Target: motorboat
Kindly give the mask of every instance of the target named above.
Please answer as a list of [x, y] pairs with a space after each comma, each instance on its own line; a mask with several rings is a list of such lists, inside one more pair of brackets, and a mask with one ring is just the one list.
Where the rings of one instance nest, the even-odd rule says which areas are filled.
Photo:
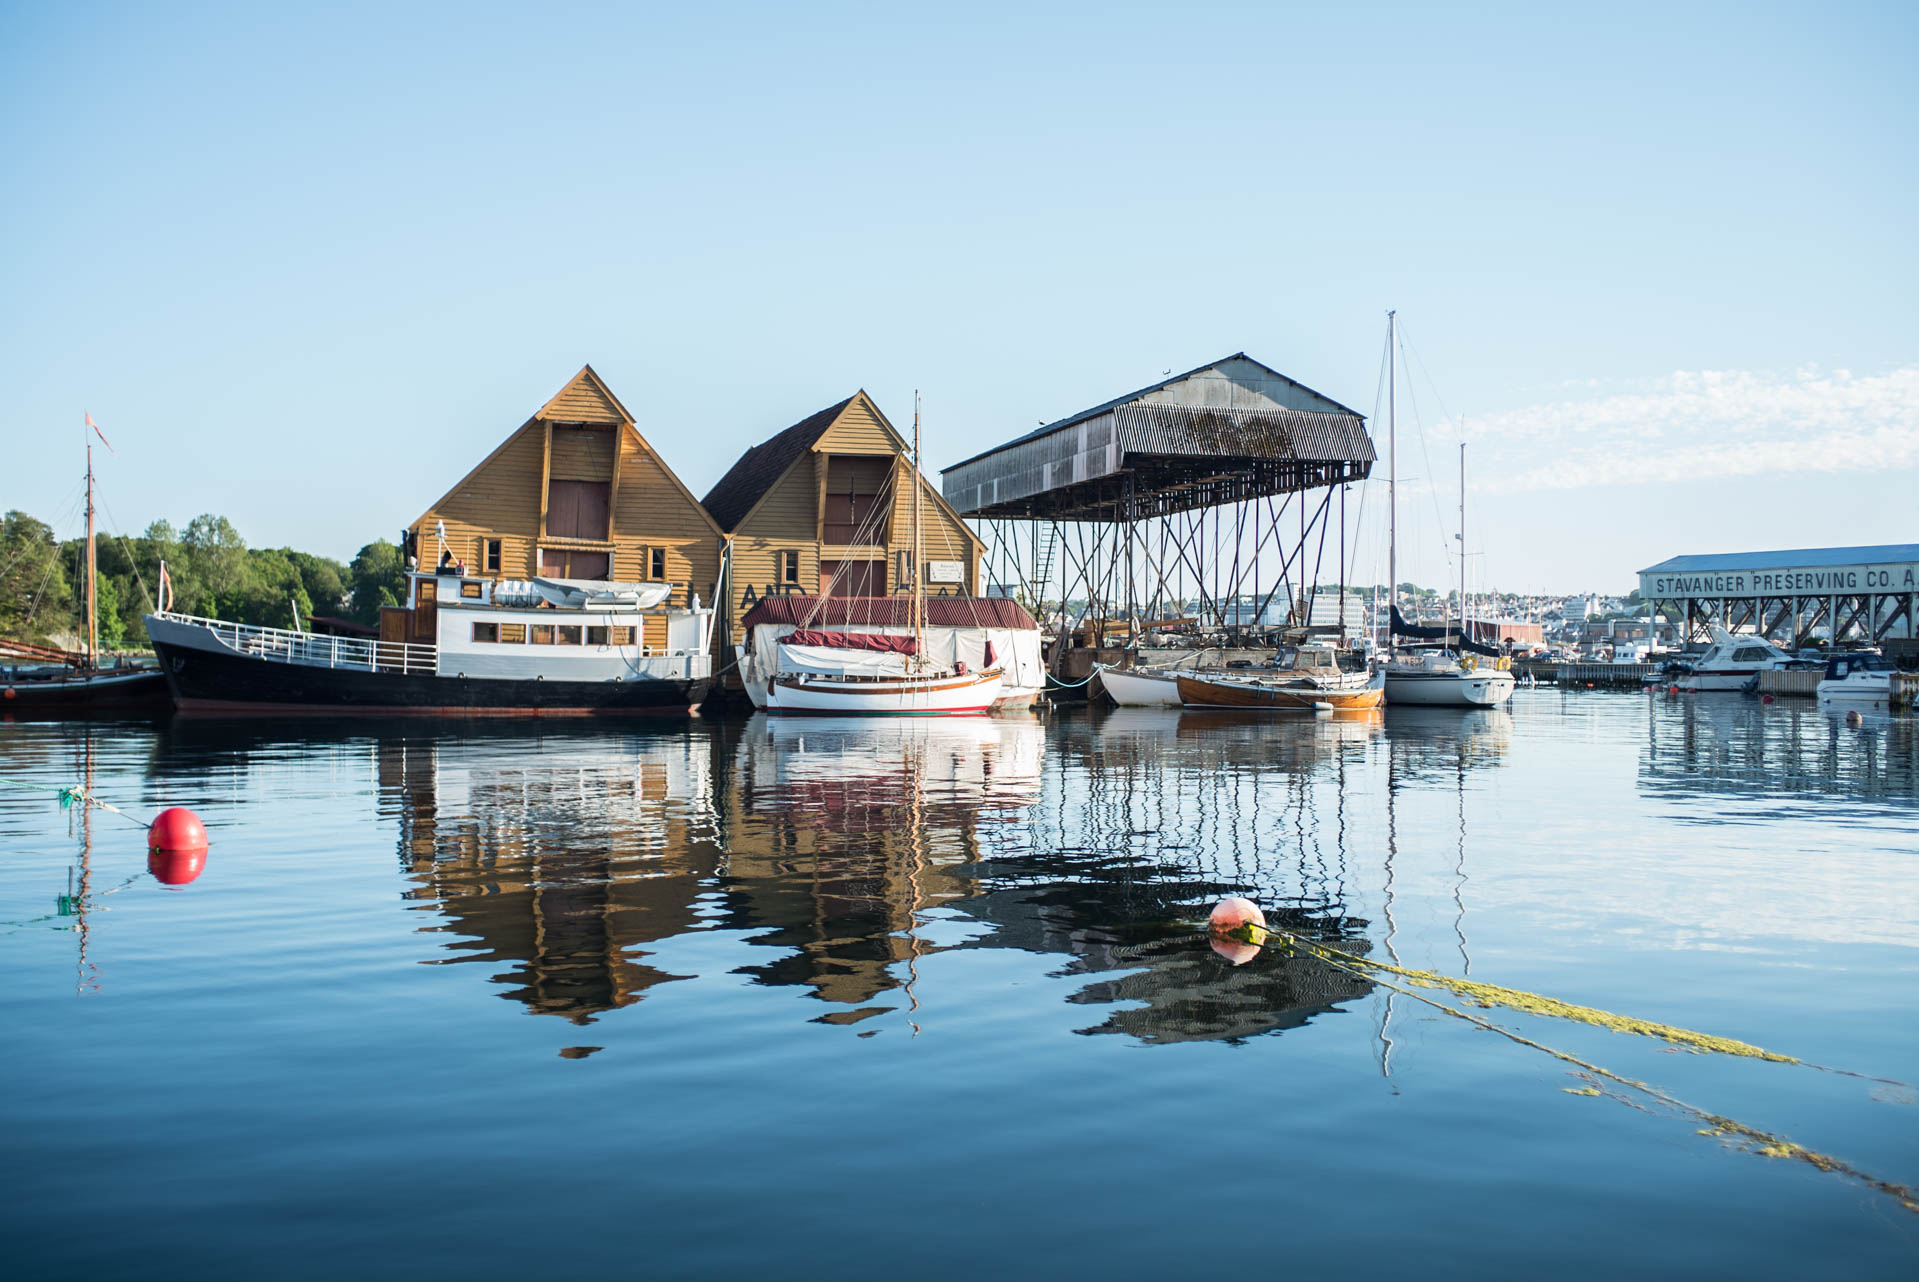
[[1876, 652], [1833, 654], [1828, 660], [1824, 677], [1816, 686], [1816, 699], [1822, 704], [1857, 705], [1885, 704], [1889, 701], [1895, 664]]
[[1516, 684], [1508, 659], [1482, 660], [1470, 654], [1458, 655], [1449, 650], [1397, 653], [1385, 666], [1386, 701], [1392, 705], [1463, 707], [1492, 707], [1509, 700]]
[[1691, 693], [1749, 691], [1756, 688], [1760, 673], [1793, 665], [1797, 662], [1789, 652], [1760, 636], [1735, 636], [1715, 624], [1712, 628], [1713, 642], [1700, 657], [1681, 670], [1675, 683], [1683, 691]]

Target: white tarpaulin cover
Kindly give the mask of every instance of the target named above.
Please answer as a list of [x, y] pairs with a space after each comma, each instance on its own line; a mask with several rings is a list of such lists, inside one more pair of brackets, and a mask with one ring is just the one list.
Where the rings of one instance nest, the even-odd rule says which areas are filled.
[[[927, 663], [938, 668], [951, 668], [956, 661], [964, 662], [970, 672], [987, 668], [986, 653], [989, 643], [1004, 673], [1007, 692], [1043, 690], [1046, 679], [1038, 630], [974, 627], [933, 627], [925, 628]], [[885, 675], [905, 672], [906, 656], [873, 651], [782, 644], [783, 638], [797, 630], [790, 624], [761, 624], [751, 629], [751, 652], [742, 654], [742, 674], [749, 686], [782, 672], [858, 675]], [[862, 624], [861, 631], [910, 636], [910, 627]]]

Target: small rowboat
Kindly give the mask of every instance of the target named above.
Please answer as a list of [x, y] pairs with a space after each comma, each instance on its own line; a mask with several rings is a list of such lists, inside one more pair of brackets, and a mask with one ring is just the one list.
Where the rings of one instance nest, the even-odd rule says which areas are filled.
[[1308, 681], [1276, 682], [1181, 674], [1177, 678], [1179, 696], [1184, 707], [1316, 711], [1320, 705], [1330, 705], [1333, 711], [1367, 710], [1381, 707], [1385, 698], [1383, 675], [1375, 673], [1362, 685], [1334, 688]]
[[769, 712], [851, 715], [961, 715], [988, 713], [1002, 694], [1003, 672], [998, 667], [982, 672], [870, 676], [807, 674], [781, 674], [770, 681], [766, 706]]

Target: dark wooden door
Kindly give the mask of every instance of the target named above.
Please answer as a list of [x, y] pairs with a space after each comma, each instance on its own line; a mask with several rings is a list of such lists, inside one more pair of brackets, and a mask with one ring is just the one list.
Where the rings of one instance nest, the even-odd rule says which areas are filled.
[[823, 560], [820, 564], [820, 595], [837, 597], [868, 597], [885, 595], [885, 562], [870, 560], [851, 560], [833, 561]]
[[419, 581], [417, 588], [416, 604], [413, 614], [413, 628], [410, 640], [416, 643], [434, 644], [437, 640], [437, 581], [429, 579]]

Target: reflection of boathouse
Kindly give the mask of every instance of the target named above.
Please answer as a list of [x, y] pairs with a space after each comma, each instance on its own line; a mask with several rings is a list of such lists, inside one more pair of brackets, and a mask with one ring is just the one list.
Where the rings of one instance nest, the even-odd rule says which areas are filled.
[[680, 977], [646, 964], [645, 944], [682, 934], [699, 923], [693, 905], [719, 865], [702, 740], [585, 735], [576, 739], [426, 738], [380, 742], [378, 760], [382, 793], [400, 806], [402, 860], [416, 883], [408, 897], [437, 912], [452, 955], [439, 962], [478, 961], [505, 968], [494, 977], [532, 1010], [587, 1022], [597, 1013], [634, 1003], [652, 986]]

